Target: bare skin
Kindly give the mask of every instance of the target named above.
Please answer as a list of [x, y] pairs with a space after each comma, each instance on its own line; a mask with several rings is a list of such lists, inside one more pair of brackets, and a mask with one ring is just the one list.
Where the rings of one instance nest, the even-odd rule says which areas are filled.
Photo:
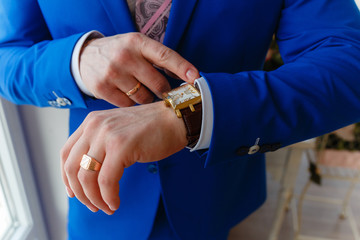
[[[80, 73], [83, 81], [88, 90], [97, 98], [105, 100], [119, 107], [126, 107], [134, 105], [136, 103], [143, 104], [152, 102], [154, 97], [153, 93], [161, 99], [162, 93], [170, 91], [170, 86], [166, 78], [158, 72], [154, 65], [172, 73], [187, 82], [193, 82], [199, 75], [198, 70], [190, 63], [174, 51], [160, 43], [145, 36], [139, 33], [127, 33], [110, 37], [91, 39], [85, 46], [80, 57]], [[125, 93], [134, 88], [140, 81], [144, 86], [140, 87], [139, 91], [135, 94], [129, 97]]]
[[[120, 206], [119, 189], [119, 183], [125, 168], [137, 162], [145, 163], [161, 160], [183, 149], [187, 143], [185, 126], [183, 120], [177, 117], [173, 110], [165, 106], [163, 102], [152, 103], [154, 94], [161, 98], [162, 93], [170, 90], [170, 86], [166, 79], [155, 69], [154, 65], [163, 68], [166, 72], [170, 72], [187, 82], [192, 83], [199, 77], [198, 70], [191, 64], [174, 51], [159, 43], [139, 33], [131, 33], [90, 40], [85, 46], [80, 56], [80, 71], [84, 84], [95, 97], [105, 100], [121, 108], [90, 113], [81, 125], [72, 135], [61, 150], [61, 170], [64, 183], [70, 197], [76, 197], [92, 211], [96, 212], [100, 209], [109, 214], [113, 214]], [[103, 164], [99, 172], [88, 171], [79, 167], [83, 154], [87, 154]], [[135, 86], [139, 80], [144, 85], [133, 95], [129, 97], [125, 94]], [[132, 107], [135, 103], [148, 104]]]
[[[119, 182], [125, 168], [137, 162], [143, 163], [148, 162], [158, 161], [167, 157], [179, 151], [185, 147], [187, 143], [185, 126], [183, 120], [177, 117], [171, 108], [166, 107], [162, 101], [150, 104], [132, 107], [115, 109], [90, 113], [81, 125], [67, 141], [61, 152], [61, 166], [63, 179], [70, 197], [76, 196], [81, 202], [94, 212], [100, 209], [108, 214], [112, 214], [120, 206], [119, 191]], [[99, 172], [85, 170], [80, 167], [80, 162], [84, 153], [86, 153], [103, 164]]]

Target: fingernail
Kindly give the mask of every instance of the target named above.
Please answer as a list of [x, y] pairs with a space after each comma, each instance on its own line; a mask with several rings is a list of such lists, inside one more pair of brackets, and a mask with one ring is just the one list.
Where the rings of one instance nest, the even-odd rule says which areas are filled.
[[114, 206], [109, 205], [110, 210], [115, 212], [115, 211], [118, 209]]
[[72, 198], [72, 194], [71, 196], [70, 191], [68, 187], [65, 187], [66, 192], [69, 198]]
[[93, 212], [97, 212], [99, 210], [96, 208], [91, 206], [87, 206], [89, 210]]
[[189, 81], [190, 80], [195, 80], [198, 76], [197, 72], [195, 70], [191, 69], [189, 69], [186, 74], [186, 75]]

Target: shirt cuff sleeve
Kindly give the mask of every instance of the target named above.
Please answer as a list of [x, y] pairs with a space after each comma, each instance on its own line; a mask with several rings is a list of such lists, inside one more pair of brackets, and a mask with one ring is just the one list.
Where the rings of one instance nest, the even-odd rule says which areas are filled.
[[204, 78], [200, 78], [195, 81], [195, 83], [199, 88], [202, 98], [202, 123], [200, 136], [198, 141], [194, 148], [193, 147], [190, 151], [192, 152], [196, 150], [200, 150], [209, 148], [211, 140], [212, 135], [213, 123], [213, 104], [210, 90], [208, 85], [205, 79]]
[[71, 72], [74, 79], [77, 85], [82, 92], [87, 95], [93, 97], [94, 95], [88, 90], [83, 82], [80, 74], [79, 63], [80, 52], [85, 41], [89, 39], [96, 38], [104, 37], [104, 35], [97, 31], [90, 31], [82, 36], [77, 42], [75, 46], [72, 54], [71, 63]]

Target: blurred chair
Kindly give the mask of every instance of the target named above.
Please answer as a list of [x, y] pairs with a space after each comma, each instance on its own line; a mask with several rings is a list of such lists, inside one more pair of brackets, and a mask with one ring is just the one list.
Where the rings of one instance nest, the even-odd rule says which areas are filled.
[[[300, 235], [302, 216], [302, 208], [304, 199], [317, 202], [341, 205], [342, 209], [339, 216], [342, 219], [348, 218], [353, 235], [355, 240], [360, 240], [360, 237], [356, 222], [352, 213], [352, 211], [348, 204], [352, 193], [357, 183], [360, 179], [360, 123], [357, 123], [338, 130], [334, 132], [321, 136], [316, 139], [316, 146], [314, 151], [308, 149], [307, 154], [309, 162], [309, 167], [310, 177], [303, 189], [299, 198], [297, 212], [297, 223], [295, 227], [295, 239], [299, 240], [304, 239], [320, 239], [318, 238]], [[321, 185], [322, 180], [327, 178], [350, 182], [349, 186], [344, 197], [341, 199], [328, 198], [306, 195], [308, 189], [312, 183]], [[321, 239], [326, 240], [328, 238], [322, 238]]]

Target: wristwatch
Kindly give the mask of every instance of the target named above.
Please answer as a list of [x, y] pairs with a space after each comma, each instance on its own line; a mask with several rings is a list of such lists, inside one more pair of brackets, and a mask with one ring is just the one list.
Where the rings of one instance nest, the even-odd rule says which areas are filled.
[[202, 101], [200, 91], [194, 86], [190, 84], [184, 84], [168, 92], [163, 94], [163, 98], [166, 106], [173, 108], [173, 109], [178, 117], [183, 119], [187, 130], [188, 147], [194, 147], [198, 141], [200, 136], [202, 116]]

